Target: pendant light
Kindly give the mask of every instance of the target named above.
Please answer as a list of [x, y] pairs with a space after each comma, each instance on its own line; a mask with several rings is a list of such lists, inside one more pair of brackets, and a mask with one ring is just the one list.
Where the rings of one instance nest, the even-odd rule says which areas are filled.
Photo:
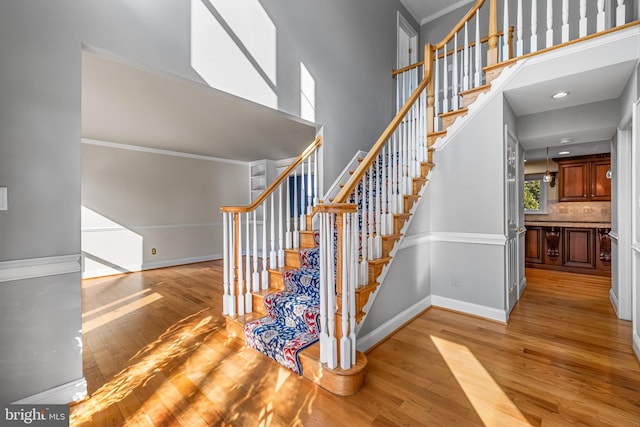
[[546, 151], [546, 172], [543, 178], [543, 182], [548, 183], [552, 183], [553, 179], [553, 177], [549, 170], [549, 150], [547, 146]]

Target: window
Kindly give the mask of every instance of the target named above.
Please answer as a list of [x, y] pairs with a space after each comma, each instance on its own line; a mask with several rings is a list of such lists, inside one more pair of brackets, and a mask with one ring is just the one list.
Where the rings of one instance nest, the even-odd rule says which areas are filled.
[[530, 175], [525, 175], [524, 190], [524, 210], [525, 214], [542, 214], [546, 213], [547, 203], [547, 184], [543, 180], [544, 174], [532, 174]]

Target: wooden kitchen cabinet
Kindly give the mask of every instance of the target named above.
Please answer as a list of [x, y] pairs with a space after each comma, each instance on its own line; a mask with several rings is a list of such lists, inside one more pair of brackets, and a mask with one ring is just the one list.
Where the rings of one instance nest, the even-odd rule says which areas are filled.
[[563, 235], [564, 248], [562, 265], [568, 267], [591, 268], [595, 268], [595, 229], [587, 228], [565, 228]]
[[559, 168], [558, 173], [558, 194], [560, 202], [581, 201], [611, 201], [611, 181], [605, 176], [610, 167], [610, 154], [603, 154], [593, 156], [583, 156], [570, 158], [554, 159]]
[[525, 263], [533, 263], [540, 264], [544, 263], [544, 258], [543, 227], [527, 227], [525, 238]]

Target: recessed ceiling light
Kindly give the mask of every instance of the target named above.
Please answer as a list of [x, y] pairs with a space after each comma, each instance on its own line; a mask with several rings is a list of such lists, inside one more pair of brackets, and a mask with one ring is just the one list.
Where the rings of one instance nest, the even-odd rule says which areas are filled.
[[569, 92], [564, 91], [560, 91], [552, 95], [552, 98], [557, 99], [563, 98], [569, 95]]
[[569, 137], [564, 137], [559, 140], [560, 144], [566, 144], [573, 141], [573, 139]]
[[557, 154], [559, 155], [566, 155], [571, 153], [568, 151], [562, 151]]

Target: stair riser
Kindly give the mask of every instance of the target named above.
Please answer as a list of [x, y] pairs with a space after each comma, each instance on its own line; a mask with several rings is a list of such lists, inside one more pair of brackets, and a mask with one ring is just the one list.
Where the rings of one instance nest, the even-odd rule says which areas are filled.
[[285, 264], [287, 267], [296, 268], [300, 268], [300, 261], [299, 256], [297, 251], [290, 250], [286, 250], [285, 253]]
[[300, 248], [312, 248], [315, 246], [313, 236], [313, 232], [311, 231], [301, 231], [300, 234]]

